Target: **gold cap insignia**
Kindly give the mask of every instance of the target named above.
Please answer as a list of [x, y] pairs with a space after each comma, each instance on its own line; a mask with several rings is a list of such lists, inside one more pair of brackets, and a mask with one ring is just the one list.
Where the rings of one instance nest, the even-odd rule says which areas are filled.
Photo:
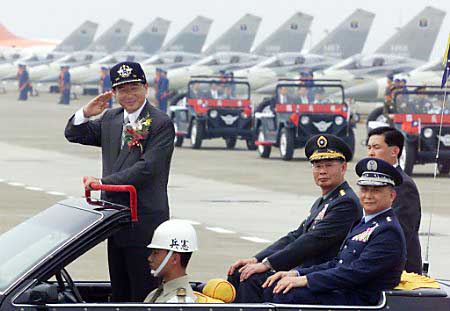
[[323, 136], [320, 136], [317, 140], [317, 146], [320, 148], [324, 148], [326, 147], [328, 143], [327, 139]]
[[117, 72], [120, 76], [120, 77], [124, 78], [128, 78], [130, 76], [133, 69], [127, 65], [125, 65], [125, 64], [121, 66]]
[[377, 169], [377, 162], [375, 160], [371, 160], [367, 162], [367, 169], [370, 171], [376, 171]]

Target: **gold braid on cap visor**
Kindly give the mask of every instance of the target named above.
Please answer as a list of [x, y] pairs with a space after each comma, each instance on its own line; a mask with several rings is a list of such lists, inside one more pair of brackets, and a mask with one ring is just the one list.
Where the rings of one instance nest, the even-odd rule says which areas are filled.
[[325, 150], [327, 151], [323, 151], [315, 150], [314, 152], [309, 158], [310, 161], [314, 161], [328, 159], [337, 159], [342, 158], [345, 162], [346, 160], [345, 156], [341, 153], [333, 150], [327, 149]]

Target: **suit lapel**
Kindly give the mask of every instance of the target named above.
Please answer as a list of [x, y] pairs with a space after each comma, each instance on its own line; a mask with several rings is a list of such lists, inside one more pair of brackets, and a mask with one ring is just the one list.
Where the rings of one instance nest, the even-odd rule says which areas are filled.
[[318, 198], [313, 205], [311, 209], [311, 213], [307, 220], [305, 224], [306, 230], [308, 230], [310, 226], [313, 222], [315, 218], [319, 212], [323, 202], [322, 203], [322, 198]]
[[[132, 152], [137, 152], [133, 149], [139, 150], [141, 148], [137, 147], [135, 147], [129, 148], [128, 144], [124, 144], [124, 145], [120, 150], [120, 152], [117, 159], [114, 164], [113, 169], [114, 173], [120, 170], [128, 157]], [[137, 120], [138, 120], [144, 117], [150, 112], [148, 100], [144, 105], [145, 105], [140, 114]], [[119, 140], [119, 145], [120, 143], [120, 138]], [[142, 143], [145, 145], [144, 141]], [[121, 136], [121, 132], [120, 130], [120, 134]]]
[[120, 149], [121, 145], [121, 140], [123, 128], [123, 109], [122, 111], [116, 114], [111, 123], [110, 134], [110, 150], [109, 150], [113, 164], [116, 161], [119, 154]]

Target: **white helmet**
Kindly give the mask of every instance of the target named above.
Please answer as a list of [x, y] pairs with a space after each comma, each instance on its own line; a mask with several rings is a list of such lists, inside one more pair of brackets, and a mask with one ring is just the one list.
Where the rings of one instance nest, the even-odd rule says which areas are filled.
[[176, 219], [172, 219], [167, 221], [166, 221], [159, 225], [154, 232], [154, 234], [151, 243], [146, 247], [153, 249], [165, 249], [171, 251], [183, 253], [186, 252], [192, 252], [198, 249], [196, 232], [193, 226], [188, 222], [184, 220]]

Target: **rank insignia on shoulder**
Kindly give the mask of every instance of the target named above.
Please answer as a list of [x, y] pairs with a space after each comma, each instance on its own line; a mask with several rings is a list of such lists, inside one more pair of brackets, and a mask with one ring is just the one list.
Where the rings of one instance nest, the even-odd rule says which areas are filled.
[[393, 219], [389, 216], [387, 216], [386, 219], [387, 222], [391, 222], [392, 220]]
[[344, 189], [341, 189], [339, 192], [340, 196], [344, 196], [346, 193]]
[[176, 291], [176, 295], [179, 296], [186, 296], [186, 289], [184, 288], [178, 288]]

